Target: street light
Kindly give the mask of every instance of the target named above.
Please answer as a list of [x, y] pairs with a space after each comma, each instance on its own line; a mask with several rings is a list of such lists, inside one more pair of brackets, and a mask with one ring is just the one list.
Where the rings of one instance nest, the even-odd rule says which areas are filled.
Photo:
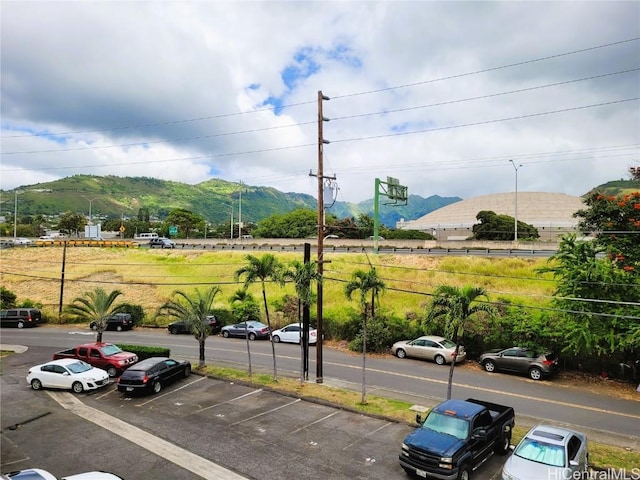
[[515, 203], [514, 226], [514, 241], [517, 242], [518, 240], [518, 209], [517, 205], [518, 189], [518, 169], [524, 166], [521, 163], [517, 166], [510, 158], [509, 162], [513, 165], [515, 172]]

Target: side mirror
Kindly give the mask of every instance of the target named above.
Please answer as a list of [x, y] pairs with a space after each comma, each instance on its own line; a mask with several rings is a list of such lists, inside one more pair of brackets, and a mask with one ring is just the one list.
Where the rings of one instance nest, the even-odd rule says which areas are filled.
[[64, 374], [62, 375], [66, 376], [70, 376], [70, 373], [66, 371], [62, 373]]
[[486, 440], [487, 436], [487, 431], [483, 428], [477, 428], [477, 429], [473, 431], [472, 438], [476, 439], [485, 440]]
[[579, 466], [579, 462], [574, 460], [570, 460], [569, 463], [569, 465], [573, 467], [577, 467]]
[[422, 425], [423, 424], [423, 420], [421, 414], [416, 414], [416, 422], [418, 425]]

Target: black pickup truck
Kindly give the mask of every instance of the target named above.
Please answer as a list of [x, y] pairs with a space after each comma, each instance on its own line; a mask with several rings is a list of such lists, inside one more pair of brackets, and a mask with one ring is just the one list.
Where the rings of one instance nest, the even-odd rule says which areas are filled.
[[416, 421], [420, 426], [405, 438], [399, 458], [401, 467], [409, 474], [424, 478], [433, 478], [443, 480], [469, 480], [472, 471], [476, 469], [494, 453], [506, 454], [509, 448], [513, 428], [515, 424], [514, 408], [475, 399], [465, 400], [448, 400], [434, 407], [424, 420], [417, 414]]

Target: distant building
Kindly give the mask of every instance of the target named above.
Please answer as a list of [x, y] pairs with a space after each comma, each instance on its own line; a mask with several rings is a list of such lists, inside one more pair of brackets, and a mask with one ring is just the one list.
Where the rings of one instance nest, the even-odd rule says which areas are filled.
[[[418, 219], [410, 221], [401, 221], [396, 224], [397, 229], [418, 230], [433, 234], [438, 241], [457, 240], [464, 240], [473, 234], [472, 227], [479, 222], [476, 217], [479, 212], [484, 210], [515, 217], [515, 192], [479, 196], [451, 204], [436, 210]], [[517, 192], [517, 218], [519, 222], [523, 222], [531, 225], [538, 229], [541, 241], [556, 241], [559, 237], [568, 233], [577, 233], [578, 218], [574, 218], [572, 214], [585, 207], [581, 198], [564, 194], [540, 192]]]

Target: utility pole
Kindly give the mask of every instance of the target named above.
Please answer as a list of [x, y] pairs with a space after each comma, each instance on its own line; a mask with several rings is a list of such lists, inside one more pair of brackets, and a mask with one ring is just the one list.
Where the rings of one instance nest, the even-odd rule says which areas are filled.
[[509, 161], [513, 166], [515, 170], [515, 196], [514, 229], [514, 241], [517, 242], [518, 240], [518, 202], [517, 204], [518, 198], [518, 170], [524, 165], [520, 164], [517, 167], [511, 158]]
[[[330, 120], [323, 116], [323, 100], [331, 100], [328, 96], [323, 95], [321, 90], [318, 90], [318, 169], [317, 173], [318, 187], [318, 210], [317, 221], [318, 225], [317, 242], [317, 253], [318, 261], [317, 272], [319, 278], [317, 284], [317, 323], [316, 366], [316, 383], [323, 383], [323, 288], [322, 284], [323, 268], [323, 247], [325, 226], [324, 213], [324, 186], [323, 159], [323, 145], [331, 143], [323, 138], [323, 122]], [[311, 172], [309, 176], [314, 176]]]

